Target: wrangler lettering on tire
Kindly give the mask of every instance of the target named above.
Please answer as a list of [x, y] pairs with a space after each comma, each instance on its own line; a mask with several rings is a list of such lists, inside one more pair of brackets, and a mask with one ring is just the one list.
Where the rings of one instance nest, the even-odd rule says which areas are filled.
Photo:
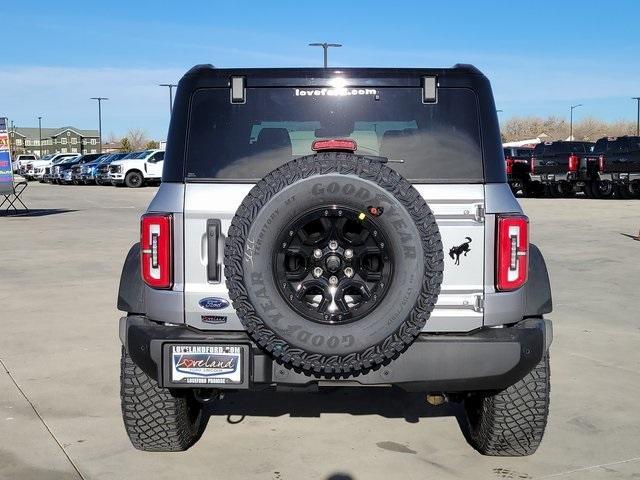
[[[408, 181], [379, 160], [346, 153], [331, 152], [298, 158], [272, 171], [249, 192], [234, 216], [225, 246], [225, 275], [233, 305], [251, 337], [281, 363], [320, 375], [350, 375], [372, 368], [401, 354], [420, 332], [434, 307], [442, 281], [443, 259], [441, 239], [434, 215], [424, 200]], [[371, 213], [371, 202], [375, 205], [376, 216]]]

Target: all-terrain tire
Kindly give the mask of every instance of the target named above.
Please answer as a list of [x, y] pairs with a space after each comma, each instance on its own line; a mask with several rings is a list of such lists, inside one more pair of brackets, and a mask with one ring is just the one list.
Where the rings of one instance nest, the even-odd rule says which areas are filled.
[[206, 427], [206, 417], [201, 406], [193, 397], [189, 390], [174, 391], [159, 387], [157, 382], [137, 367], [123, 347], [121, 357], [120, 393], [123, 420], [128, 437], [135, 448], [145, 451], [166, 452], [186, 450], [198, 440]]
[[144, 184], [144, 180], [143, 176], [140, 172], [134, 171], [130, 171], [125, 177], [125, 185], [130, 188], [139, 188]]
[[472, 446], [484, 455], [497, 456], [526, 456], [534, 453], [542, 440], [548, 417], [550, 394], [550, 375], [549, 356], [547, 351], [537, 366], [521, 380], [504, 390], [493, 394], [473, 394], [465, 400], [465, 409], [467, 414], [469, 429], [469, 440]]
[[[378, 160], [347, 153], [326, 152], [295, 159], [272, 171], [256, 184], [245, 198], [234, 216], [225, 245], [225, 270], [226, 284], [235, 309], [248, 333], [259, 346], [268, 352], [281, 364], [313, 374], [327, 376], [348, 376], [367, 371], [396, 358], [417, 338], [433, 309], [439, 293], [444, 266], [442, 244], [434, 214], [416, 189], [398, 173]], [[310, 320], [296, 313], [278, 291], [273, 272], [273, 256], [279, 247], [275, 239], [289, 224], [289, 220], [303, 214], [306, 209], [322, 209], [337, 205], [365, 212], [372, 202], [384, 206], [385, 213], [375, 219], [388, 228], [388, 247], [394, 250], [396, 276], [388, 287], [384, 302], [364, 317], [345, 325], [329, 325]]]

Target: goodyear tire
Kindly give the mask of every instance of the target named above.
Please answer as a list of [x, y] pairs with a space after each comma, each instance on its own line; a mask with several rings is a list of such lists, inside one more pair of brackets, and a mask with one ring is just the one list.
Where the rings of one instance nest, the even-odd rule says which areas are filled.
[[346, 153], [322, 153], [293, 160], [265, 176], [247, 195], [233, 218], [225, 246], [225, 276], [233, 304], [243, 324], [255, 342], [283, 364], [310, 373], [327, 376], [347, 376], [373, 368], [398, 356], [413, 342], [422, 329], [436, 302], [442, 280], [443, 256], [440, 234], [433, 213], [415, 188], [396, 172], [379, 161]]

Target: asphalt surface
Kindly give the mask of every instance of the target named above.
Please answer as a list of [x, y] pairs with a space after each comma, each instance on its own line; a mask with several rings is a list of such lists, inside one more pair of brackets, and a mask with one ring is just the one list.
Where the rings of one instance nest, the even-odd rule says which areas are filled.
[[0, 479], [123, 479], [127, 478], [288, 479], [520, 479], [536, 478], [597, 479], [640, 478], [640, 316], [637, 309], [640, 290], [640, 243], [623, 234], [636, 235], [640, 226], [640, 201], [604, 201], [577, 199], [521, 201], [532, 222], [532, 241], [542, 249], [550, 269], [554, 298], [555, 340], [551, 350], [552, 382], [551, 412], [546, 435], [536, 455], [525, 458], [493, 458], [480, 456], [467, 444], [459, 428], [460, 409], [453, 405], [428, 408], [422, 397], [378, 389], [333, 390], [325, 393], [288, 395], [272, 393], [228, 395], [214, 411], [202, 440], [186, 453], [156, 454], [135, 451], [128, 442], [121, 420], [118, 389], [120, 346], [117, 333], [116, 295], [122, 260], [138, 234], [138, 219], [156, 188], [68, 187], [31, 183], [23, 198], [34, 210], [30, 216], [0, 216], [0, 360]]

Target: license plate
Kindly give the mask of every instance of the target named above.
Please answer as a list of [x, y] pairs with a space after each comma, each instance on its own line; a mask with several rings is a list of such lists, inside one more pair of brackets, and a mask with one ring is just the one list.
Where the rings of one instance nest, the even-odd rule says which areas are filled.
[[555, 175], [553, 174], [548, 174], [546, 178], [548, 179], [546, 180], [555, 180]]
[[244, 352], [246, 346], [238, 345], [209, 345], [197, 344], [185, 345], [170, 345], [171, 382], [182, 384], [217, 384], [238, 385], [243, 383], [243, 373], [245, 357]]

